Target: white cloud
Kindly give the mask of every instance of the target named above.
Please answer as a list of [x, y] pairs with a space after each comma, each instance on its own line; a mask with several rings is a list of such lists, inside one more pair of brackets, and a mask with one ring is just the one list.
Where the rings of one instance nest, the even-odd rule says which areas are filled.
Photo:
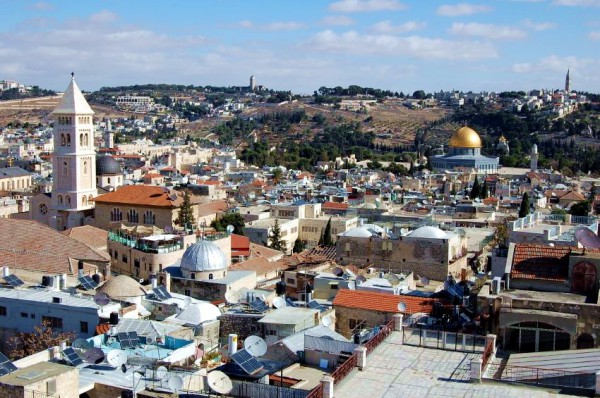
[[588, 34], [588, 38], [595, 41], [600, 40], [600, 31], [593, 31]]
[[99, 12], [94, 14], [92, 14], [89, 18], [90, 22], [95, 23], [108, 23], [116, 21], [118, 19], [118, 15], [110, 11], [106, 10], [103, 10]]
[[541, 59], [536, 63], [519, 63], [512, 66], [512, 71], [519, 73], [554, 72], [558, 74], [563, 73], [569, 68], [572, 74], [575, 70], [580, 75], [584, 76], [583, 72], [587, 70], [591, 73], [592, 69], [600, 67], [600, 60], [588, 58], [579, 58], [574, 56], [562, 57], [555, 55], [551, 55]]
[[498, 25], [475, 23], [454, 23], [449, 30], [450, 33], [461, 36], [480, 37], [493, 40], [500, 39], [521, 39], [526, 37], [527, 33], [520, 29], [514, 27]]
[[555, 23], [547, 22], [534, 22], [528, 19], [526, 19], [522, 21], [522, 22], [524, 26], [535, 31], [542, 31], [556, 28], [557, 25]]
[[600, 7], [600, 0], [554, 0], [553, 3], [554, 5], [563, 6], [581, 6]]
[[392, 24], [389, 20], [385, 20], [377, 23], [371, 26], [370, 30], [376, 33], [386, 33], [390, 34], [397, 33], [404, 33], [422, 29], [427, 25], [422, 22], [410, 21], [397, 25]]
[[330, 4], [329, 9], [336, 12], [360, 12], [383, 11], [395, 11], [405, 9], [405, 5], [396, 0], [340, 0]]
[[27, 8], [31, 10], [44, 11], [51, 10], [55, 8], [54, 5], [51, 4], [43, 1], [39, 1], [27, 7]]
[[325, 25], [334, 26], [347, 26], [352, 25], [356, 22], [351, 18], [343, 15], [338, 15], [340, 16], [329, 16], [325, 17], [321, 20], [321, 24]]
[[285, 31], [296, 30], [305, 28], [305, 25], [302, 23], [290, 21], [285, 21], [275, 22], [263, 24], [256, 24], [249, 20], [243, 20], [233, 26], [235, 27], [245, 29], [257, 30], [268, 31]]
[[460, 4], [446, 5], [439, 6], [436, 11], [438, 15], [451, 17], [472, 15], [474, 14], [490, 12], [494, 9], [487, 5], [481, 5], [462, 3], [458, 3]]
[[435, 39], [417, 36], [401, 37], [389, 35], [362, 35], [354, 31], [350, 31], [339, 34], [329, 30], [316, 33], [306, 44], [308, 48], [313, 48], [320, 51], [345, 53], [358, 55], [363, 54], [382, 54], [390, 56], [408, 56], [426, 59], [475, 59], [496, 58], [498, 55], [494, 47], [489, 43], [484, 43], [476, 41], [452, 41], [441, 39]]

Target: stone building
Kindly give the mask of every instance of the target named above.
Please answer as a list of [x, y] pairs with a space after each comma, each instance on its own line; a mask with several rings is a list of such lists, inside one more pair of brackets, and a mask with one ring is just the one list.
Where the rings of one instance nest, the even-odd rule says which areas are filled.
[[79, 371], [75, 367], [49, 362], [41, 362], [29, 366], [23, 367], [9, 374], [0, 377], [0, 397], [5, 398], [11, 398], [46, 397], [79, 398]]
[[499, 164], [499, 157], [486, 157], [481, 154], [482, 142], [478, 133], [474, 130], [465, 126], [455, 132], [450, 139], [449, 144], [450, 149], [449, 153], [442, 155], [437, 155], [430, 158], [433, 169], [437, 171], [463, 169], [474, 169], [481, 174], [492, 174], [497, 172]]

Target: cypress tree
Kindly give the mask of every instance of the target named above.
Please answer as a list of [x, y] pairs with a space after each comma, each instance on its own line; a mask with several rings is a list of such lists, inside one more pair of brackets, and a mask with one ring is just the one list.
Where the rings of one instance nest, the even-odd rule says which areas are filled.
[[528, 215], [530, 211], [530, 204], [529, 197], [527, 192], [526, 191], [523, 195], [523, 196], [518, 215], [519, 219]]
[[285, 252], [287, 251], [286, 242], [281, 239], [281, 232], [278, 220], [276, 219], [273, 227], [269, 236], [270, 243], [269, 247], [273, 249]]
[[479, 183], [478, 176], [476, 176], [469, 196], [472, 199], [478, 198], [481, 194], [481, 188]]

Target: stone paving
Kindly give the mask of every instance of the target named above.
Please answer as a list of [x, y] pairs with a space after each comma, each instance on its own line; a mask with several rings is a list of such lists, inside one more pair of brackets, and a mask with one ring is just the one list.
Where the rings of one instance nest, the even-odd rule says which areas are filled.
[[466, 353], [403, 345], [401, 332], [393, 332], [367, 359], [367, 367], [362, 371], [355, 370], [334, 388], [334, 397], [348, 398], [439, 397], [478, 397], [492, 398], [525, 397], [529, 398], [566, 397], [573, 396], [560, 394], [558, 390], [487, 381], [478, 384], [470, 381], [470, 361], [481, 354]]

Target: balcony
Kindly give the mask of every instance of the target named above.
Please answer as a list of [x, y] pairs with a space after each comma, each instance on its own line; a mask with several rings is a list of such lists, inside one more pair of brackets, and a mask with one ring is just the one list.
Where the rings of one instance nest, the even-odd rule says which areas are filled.
[[108, 237], [109, 241], [117, 242], [125, 246], [130, 247], [145, 253], [164, 254], [184, 249], [183, 237], [178, 235], [166, 234], [141, 237], [134, 236], [118, 232], [108, 231]]

